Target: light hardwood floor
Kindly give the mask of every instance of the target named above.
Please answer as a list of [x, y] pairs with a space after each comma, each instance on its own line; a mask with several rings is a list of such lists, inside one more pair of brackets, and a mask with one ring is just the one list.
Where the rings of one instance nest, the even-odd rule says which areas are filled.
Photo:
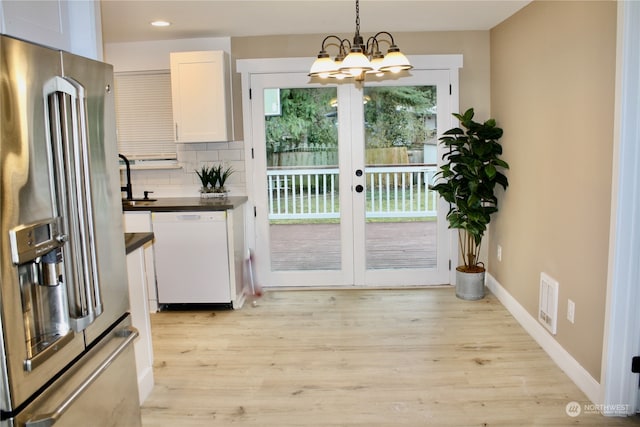
[[[269, 291], [253, 308], [250, 304], [238, 311], [163, 312], [152, 315], [156, 386], [143, 407], [143, 426], [392, 426], [566, 426], [570, 425], [615, 426], [640, 425], [636, 418], [607, 418], [590, 412], [586, 397], [527, 334], [492, 295], [476, 303], [457, 300], [451, 287], [441, 288], [396, 290]], [[575, 400], [583, 412], [575, 417], [567, 416], [566, 406]]]

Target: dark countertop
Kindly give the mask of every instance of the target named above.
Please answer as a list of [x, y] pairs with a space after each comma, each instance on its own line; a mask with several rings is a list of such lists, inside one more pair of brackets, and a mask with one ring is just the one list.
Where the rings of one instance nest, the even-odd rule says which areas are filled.
[[153, 240], [154, 236], [154, 232], [137, 232], [135, 233], [124, 233], [126, 252], [128, 254], [143, 246], [146, 243]]
[[158, 198], [157, 201], [151, 202], [140, 201], [133, 204], [123, 204], [123, 211], [140, 211], [163, 212], [188, 211], [221, 211], [233, 209], [245, 203], [249, 199], [245, 196], [228, 196], [230, 197], [212, 198], [186, 197], [170, 198]]

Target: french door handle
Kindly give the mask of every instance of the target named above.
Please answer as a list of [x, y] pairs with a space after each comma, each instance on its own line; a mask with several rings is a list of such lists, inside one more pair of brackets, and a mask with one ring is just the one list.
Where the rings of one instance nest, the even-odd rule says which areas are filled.
[[359, 184], [355, 186], [355, 191], [358, 193], [362, 193], [364, 189], [365, 188], [361, 185]]
[[355, 174], [357, 177], [361, 177], [363, 175], [363, 171], [361, 169], [357, 169], [355, 172]]

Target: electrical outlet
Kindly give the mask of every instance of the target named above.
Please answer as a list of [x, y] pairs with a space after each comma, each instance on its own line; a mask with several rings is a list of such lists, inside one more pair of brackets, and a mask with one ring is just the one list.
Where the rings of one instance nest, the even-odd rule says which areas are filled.
[[574, 323], [575, 315], [575, 303], [570, 299], [568, 299], [567, 310], [567, 319], [572, 323]]
[[497, 259], [498, 261], [502, 261], [502, 249], [501, 245], [497, 245]]

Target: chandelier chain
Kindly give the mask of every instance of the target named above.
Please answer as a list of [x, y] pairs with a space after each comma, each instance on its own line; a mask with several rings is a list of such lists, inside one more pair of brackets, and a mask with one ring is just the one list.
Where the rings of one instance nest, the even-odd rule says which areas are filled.
[[356, 34], [359, 35], [360, 25], [359, 6], [359, 0], [356, 0]]

